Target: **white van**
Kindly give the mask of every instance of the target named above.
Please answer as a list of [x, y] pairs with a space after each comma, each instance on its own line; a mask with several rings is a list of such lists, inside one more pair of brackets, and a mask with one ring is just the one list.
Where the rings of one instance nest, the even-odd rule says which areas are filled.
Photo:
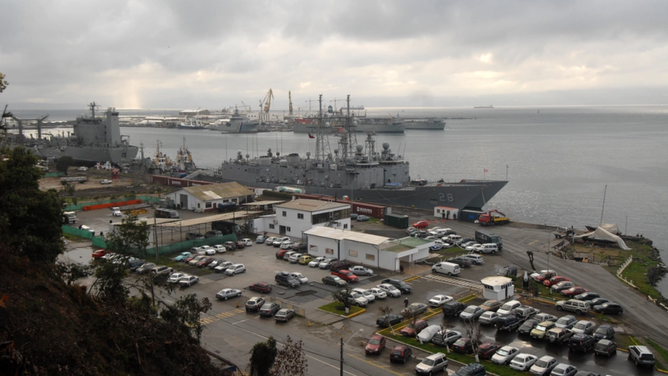
[[463, 239], [462, 236], [454, 234], [452, 235], [446, 236], [447, 241], [450, 243], [454, 244], [458, 244]]
[[460, 271], [460, 269], [459, 265], [453, 263], [447, 262], [440, 262], [432, 266], [432, 272], [434, 273], [438, 273], [450, 275], [459, 275]]
[[480, 252], [484, 254], [496, 254], [498, 251], [498, 245], [494, 243], [484, 243], [486, 244], [482, 244], [482, 247], [479, 249], [481, 250]]
[[516, 300], [512, 300], [507, 302], [498, 309], [497, 312], [500, 315], [506, 315], [512, 313], [513, 310], [522, 306], [520, 302]]

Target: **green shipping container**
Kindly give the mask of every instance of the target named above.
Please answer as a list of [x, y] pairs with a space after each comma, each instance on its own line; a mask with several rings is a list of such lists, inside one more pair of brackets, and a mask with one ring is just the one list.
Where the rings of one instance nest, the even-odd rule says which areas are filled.
[[384, 218], [384, 222], [386, 225], [402, 229], [405, 229], [409, 227], [409, 217], [405, 215], [401, 215], [385, 214]]

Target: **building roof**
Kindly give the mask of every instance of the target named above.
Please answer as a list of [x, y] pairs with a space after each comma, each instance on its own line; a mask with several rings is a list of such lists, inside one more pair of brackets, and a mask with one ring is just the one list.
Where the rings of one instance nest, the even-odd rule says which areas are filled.
[[320, 226], [316, 226], [307, 231], [303, 232], [308, 235], [320, 236], [321, 237], [339, 240], [349, 240], [367, 244], [370, 244], [378, 246], [389, 241], [391, 238], [347, 230], [335, 229], [330, 227]]
[[499, 276], [492, 276], [481, 279], [481, 283], [485, 285], [494, 286], [501, 286], [506, 284], [512, 282], [512, 279], [507, 277]]
[[218, 221], [234, 219], [240, 219], [253, 215], [258, 214], [263, 212], [259, 211], [237, 211], [228, 213], [211, 215], [191, 219], [181, 220], [177, 220], [171, 219], [171, 222], [164, 223], [157, 225], [160, 227], [182, 227], [193, 226]]
[[275, 200], [271, 201], [265, 200], [263, 201], [257, 201], [246, 203], [242, 203], [241, 206], [253, 206], [270, 205], [279, 204], [287, 201], [285, 200]]
[[352, 206], [349, 204], [326, 201], [306, 199], [297, 199], [275, 206], [278, 208], [299, 210], [309, 212], [323, 211], [335, 209], [349, 208]]
[[236, 182], [229, 182], [227, 183], [220, 183], [205, 185], [186, 187], [182, 189], [193, 195], [198, 199], [204, 202], [236, 198], [254, 194], [250, 189]]

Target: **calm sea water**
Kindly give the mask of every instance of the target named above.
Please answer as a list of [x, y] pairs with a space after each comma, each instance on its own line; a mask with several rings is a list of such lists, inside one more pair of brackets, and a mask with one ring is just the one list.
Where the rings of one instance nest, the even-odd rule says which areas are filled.
[[[668, 201], [668, 149], [664, 146], [668, 139], [668, 106], [634, 106], [498, 108], [490, 109], [456, 108], [368, 108], [368, 116], [439, 116], [448, 118], [445, 131], [407, 131], [402, 135], [378, 134], [376, 146], [378, 151], [384, 142], [390, 143], [390, 148], [410, 161], [412, 177], [420, 177], [430, 180], [458, 181], [462, 179], [509, 179], [508, 185], [487, 204], [486, 209], [498, 209], [515, 220], [535, 223], [582, 228], [602, 222], [617, 224], [622, 232], [633, 235], [640, 233], [653, 240], [659, 249], [668, 250], [668, 235], [663, 207]], [[263, 133], [252, 135], [225, 135], [214, 131], [147, 128], [122, 128], [122, 133], [130, 136], [133, 144], [143, 143], [145, 156], [152, 157], [159, 139], [163, 151], [174, 157], [184, 138], [198, 166], [215, 167], [224, 159], [234, 158], [237, 152], [253, 157], [270, 149], [283, 153], [298, 152], [303, 155], [308, 151], [314, 154], [315, 142], [306, 135], [283, 132]], [[16, 116], [27, 117], [50, 113], [50, 120], [71, 120], [85, 109], [74, 111], [14, 111]], [[121, 113], [172, 115], [177, 111], [135, 111]], [[660, 290], [668, 294], [668, 279], [664, 279]], [[331, 137], [329, 146], [336, 150], [336, 141]], [[358, 133], [358, 142], [363, 143], [364, 136]], [[668, 261], [668, 255], [663, 251], [663, 259]]]

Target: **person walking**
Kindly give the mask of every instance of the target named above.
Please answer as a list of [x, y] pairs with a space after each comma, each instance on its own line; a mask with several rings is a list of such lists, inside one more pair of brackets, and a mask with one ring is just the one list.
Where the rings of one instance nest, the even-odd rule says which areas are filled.
[[407, 308], [409, 303], [409, 302], [408, 298], [405, 298], [404, 302], [405, 308]]
[[400, 274], [404, 274], [404, 269], [403, 265], [400, 265]]

